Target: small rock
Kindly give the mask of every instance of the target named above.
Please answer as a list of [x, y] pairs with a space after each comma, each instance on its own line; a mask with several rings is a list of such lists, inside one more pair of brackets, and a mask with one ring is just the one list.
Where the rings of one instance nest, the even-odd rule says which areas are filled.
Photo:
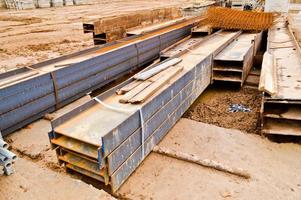
[[227, 198], [232, 196], [230, 192], [228, 191], [224, 191], [226, 192], [221, 193], [221, 195], [223, 198]]

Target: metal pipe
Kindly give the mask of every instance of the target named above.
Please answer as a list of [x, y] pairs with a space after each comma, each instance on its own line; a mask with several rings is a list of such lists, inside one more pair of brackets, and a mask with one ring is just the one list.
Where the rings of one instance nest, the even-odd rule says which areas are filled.
[[11, 160], [14, 161], [17, 159], [17, 156], [13, 153], [6, 149], [0, 148], [0, 153], [1, 155], [6, 157]]
[[9, 145], [4, 141], [5, 140], [0, 139], [0, 148], [3, 148], [7, 149]]
[[7, 162], [9, 160], [8, 157], [4, 156], [5, 155], [0, 154], [0, 162]]

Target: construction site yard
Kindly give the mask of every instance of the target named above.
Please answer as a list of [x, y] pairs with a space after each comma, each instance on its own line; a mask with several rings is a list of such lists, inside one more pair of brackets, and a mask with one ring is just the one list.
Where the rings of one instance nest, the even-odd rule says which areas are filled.
[[151, 9], [169, 6], [179, 5], [181, 1], [176, 2], [167, 0], [159, 1], [127, 1], [114, 0], [112, 1], [100, 1], [96, 4], [44, 9], [37, 9], [33, 12], [30, 10], [18, 11], [0, 10], [0, 41], [1, 45], [0, 52], [0, 72], [4, 72], [10, 69], [26, 65], [30, 65], [53, 58], [79, 51], [93, 46], [93, 42], [91, 34], [83, 34], [82, 22], [91, 18], [99, 18], [107, 16], [118, 15], [144, 9]]
[[[152, 151], [117, 191], [113, 194], [104, 186], [88, 178], [75, 173], [66, 173], [66, 169], [58, 163], [56, 152], [52, 149], [49, 140], [48, 134], [52, 129], [49, 119], [44, 117], [9, 135], [5, 139], [11, 147], [11, 151], [17, 155], [18, 159], [14, 164], [14, 173], [9, 176], [0, 175], [0, 200], [47, 199], [143, 199], [237, 199], [289, 199], [296, 200], [301, 199], [301, 138], [293, 136], [289, 137], [276, 136], [266, 137], [261, 134], [260, 112], [263, 95], [257, 88], [244, 86], [240, 87], [234, 84], [213, 83], [199, 96], [158, 145], [160, 147], [195, 155], [203, 159], [213, 160], [224, 165], [245, 170], [250, 175], [248, 179], [160, 154]], [[19, 67], [27, 66], [68, 54], [80, 51], [94, 46], [91, 34], [83, 34], [82, 22], [90, 18], [102, 17], [132, 12], [142, 9], [152, 9], [161, 7], [182, 5], [188, 1], [154, 0], [145, 1], [139, 0], [113, 0], [111, 1], [100, 1], [96, 4], [55, 8], [16, 11], [12, 10], [0, 10], [0, 74]], [[66, 106], [60, 112], [64, 113], [89, 100], [87, 95]], [[246, 112], [231, 112], [230, 107], [237, 104], [245, 106]], [[117, 82], [111, 83], [110, 87], [115, 86]]]

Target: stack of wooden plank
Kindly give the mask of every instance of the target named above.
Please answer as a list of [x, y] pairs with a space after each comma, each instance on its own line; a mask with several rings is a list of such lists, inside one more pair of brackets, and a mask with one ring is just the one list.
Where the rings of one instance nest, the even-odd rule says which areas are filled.
[[[138, 80], [131, 78], [118, 86], [100, 95], [94, 99], [78, 107], [66, 114], [52, 121], [52, 131], [49, 135], [52, 146], [56, 151], [60, 162], [70, 169], [77, 172], [91, 177], [110, 186], [113, 192], [117, 190], [164, 136], [195, 100], [205, 89], [211, 83], [211, 74], [213, 57], [220, 52], [223, 48], [234, 40], [242, 32], [221, 32], [205, 40], [201, 41], [199, 45], [192, 50], [188, 50], [177, 57], [182, 61], [162, 71], [152, 76], [158, 78], [155, 82], [151, 82], [149, 86], [156, 85], [155, 92], [146, 92], [146, 98], [138, 104], [126, 103], [120, 103], [121, 99], [133, 90], [123, 95], [116, 94], [116, 92]], [[163, 64], [142, 71], [149, 73], [151, 70]], [[173, 59], [170, 59], [163, 62], [165, 63]], [[155, 83], [160, 80], [159, 84]]]
[[217, 81], [236, 82], [241, 84], [242, 87], [247, 77], [249, 72], [253, 65], [253, 61], [254, 57], [259, 49], [262, 38], [262, 32], [259, 33], [244, 33], [241, 35], [226, 48], [214, 58], [213, 77], [212, 75], [213, 81]]
[[268, 49], [264, 56], [260, 81], [259, 89], [264, 92], [261, 110], [262, 126], [262, 133], [265, 134], [282, 135], [301, 136], [301, 61], [293, 34], [289, 30], [286, 19], [280, 18], [277, 23], [269, 30], [268, 39]]
[[144, 101], [158, 90], [183, 69], [182, 66], [171, 67], [177, 64], [182, 60], [175, 58], [170, 60], [169, 60], [164, 63], [153, 68], [149, 70], [138, 74], [134, 76], [135, 80], [122, 88], [118, 90], [117, 94], [126, 94], [120, 98], [119, 103], [130, 103], [134, 104], [146, 102]]

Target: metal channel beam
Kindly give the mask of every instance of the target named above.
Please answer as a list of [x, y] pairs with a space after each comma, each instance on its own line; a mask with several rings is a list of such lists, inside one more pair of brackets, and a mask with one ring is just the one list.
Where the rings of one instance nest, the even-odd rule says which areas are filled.
[[[165, 48], [172, 41], [182, 37], [187, 34], [186, 30], [182, 30], [169, 33], [167, 38], [162, 34], [161, 39], [157, 38], [153, 38], [148, 41], [138, 42], [136, 46], [134, 45], [128, 46], [118, 50], [107, 53], [91, 60], [87, 64], [77, 63], [72, 68], [62, 69], [55, 72], [55, 76], [57, 80], [58, 89], [61, 89], [77, 82], [83, 79], [101, 72], [108, 70], [113, 67], [118, 67], [122, 65], [132, 66], [137, 65], [137, 48], [140, 59], [140, 66], [144, 60], [147, 60], [147, 56], [152, 57], [156, 50], [159, 51], [161, 41], [161, 48]], [[53, 86], [51, 77], [48, 73], [48, 76], [43, 77], [39, 80], [30, 80], [25, 82], [21, 85], [17, 85], [12, 88], [5, 88], [0, 91], [1, 96], [0, 97], [4, 103], [0, 105], [0, 115], [12, 109], [27, 103], [46, 94], [53, 92]], [[15, 101], [4, 101], [12, 97], [14, 95], [16, 99]], [[128, 63], [131, 59], [133, 63]], [[35, 91], [31, 89], [35, 87]]]
[[202, 71], [201, 76], [197, 77], [194, 77], [194, 86], [192, 91], [190, 91], [190, 95], [182, 101], [177, 102], [177, 108], [171, 111], [167, 117], [161, 125], [157, 126], [151, 136], [147, 138], [144, 144], [145, 146], [145, 155], [142, 155], [142, 145], [120, 166], [111, 177], [111, 186], [113, 191], [116, 191], [121, 185], [128, 177], [137, 167], [141, 162], [151, 151], [155, 145], [159, 143], [159, 142], [167, 133], [171, 128], [178, 120], [195, 100], [206, 88], [210, 84], [210, 80], [211, 68], [212, 57], [208, 56], [202, 63], [200, 63]]
[[[144, 121], [145, 125], [144, 126], [144, 136], [146, 140], [154, 131], [168, 116], [172, 111], [176, 109], [178, 105], [186, 99], [194, 88], [197, 82], [201, 82], [205, 85], [198, 85], [202, 88], [206, 87], [207, 82], [210, 83], [211, 63], [209, 57], [204, 60], [206, 64], [201, 64], [195, 67], [193, 71], [187, 72], [192, 75], [192, 79], [184, 87], [180, 87], [178, 85], [174, 85], [174, 87], [171, 87], [165, 90], [170, 93], [174, 93], [180, 89], [181, 89], [173, 98], [166, 103], [155, 113], [146, 121]], [[107, 158], [108, 166], [108, 172], [110, 176], [116, 170], [126, 159], [128, 157], [141, 145], [141, 128], [138, 128], [128, 139], [118, 146], [118, 148], [111, 153]], [[121, 154], [124, 157], [120, 157]], [[159, 102], [154, 101], [155, 103]], [[178, 87], [180, 88], [174, 88]]]
[[[118, 97], [113, 94], [116, 90], [115, 88], [99, 96], [99, 98], [106, 102], [115, 106], [120, 106], [125, 108], [130, 107], [135, 108], [130, 114], [118, 113], [102, 108], [91, 101], [83, 105], [58, 119], [54, 120], [52, 124], [53, 132], [49, 134], [51, 140], [62, 135], [72, 138], [72, 137], [97, 147], [101, 147], [102, 154], [98, 161], [106, 171], [107, 175], [112, 175], [106, 183], [111, 185], [113, 191], [117, 189], [139, 164], [141, 160], [136, 157], [140, 155], [138, 150], [141, 145], [141, 140], [139, 141], [140, 126], [141, 128], [139, 110], [142, 110], [143, 116], [143, 121], [146, 122], [145, 127], [145, 139], [157, 142], [160, 140], [150, 139], [156, 130], [160, 131], [164, 130], [168, 131], [170, 127], [166, 128], [162, 128], [161, 126], [165, 119], [169, 119], [171, 127], [175, 122], [175, 118], [170, 119], [175, 109], [179, 111], [179, 118], [199, 95], [210, 83], [211, 77], [211, 65], [213, 57], [219, 53], [222, 49], [240, 35], [240, 32], [222, 32], [207, 40], [201, 43], [202, 44], [191, 53], [181, 55], [183, 60], [181, 64], [184, 66], [184, 72], [179, 74], [171, 83], [165, 86], [145, 103], [141, 105], [124, 105], [118, 104]], [[105, 113], [111, 117], [114, 115], [116, 120], [110, 124], [106, 123], [104, 118], [95, 119], [90, 126], [80, 119], [87, 120], [96, 114], [100, 116]], [[78, 123], [83, 123], [87, 125], [87, 130], [81, 130], [80, 135], [84, 134], [85, 138], [77, 137], [77, 127]], [[123, 154], [126, 148], [130, 152]], [[107, 163], [110, 160], [112, 167]], [[95, 130], [99, 135], [94, 134]], [[122, 87], [124, 83], [117, 87]], [[95, 127], [93, 124], [99, 124]], [[102, 131], [108, 131], [103, 134]], [[158, 135], [164, 136], [163, 133]], [[118, 160], [118, 153], [120, 158]]]
[[[59, 94], [58, 98], [61, 103], [75, 96], [79, 93], [85, 93], [90, 91], [96, 85], [100, 87], [102, 83], [108, 80], [113, 80], [121, 73], [125, 71], [130, 71], [154, 59], [159, 56], [159, 52], [173, 43], [188, 35], [191, 31], [192, 25], [188, 23], [188, 25], [180, 27], [169, 32], [164, 32], [148, 39], [135, 43], [84, 61], [63, 68], [57, 69], [54, 73], [57, 80], [57, 85], [59, 90]], [[29, 119], [36, 118], [31, 115], [37, 115], [46, 111], [52, 110], [56, 103], [52, 81], [50, 74], [45, 74], [9, 87], [4, 88], [0, 90], [0, 98], [5, 103], [0, 106], [0, 128], [5, 135], [20, 127], [20, 123], [31, 122]], [[115, 66], [116, 72], [109, 67]], [[16, 113], [22, 113], [17, 116]], [[95, 73], [99, 73], [98, 77]]]
[[296, 44], [294, 41], [294, 36], [287, 26], [286, 19], [279, 17], [276, 24], [268, 30], [268, 40], [266, 58], [269, 62], [265, 62], [262, 67], [262, 71], [260, 79], [261, 85], [260, 89], [263, 90], [264, 94], [261, 106], [261, 117], [262, 133], [265, 135], [301, 136], [301, 89], [300, 85], [301, 69], [301, 61], [300, 56], [296, 50]]
[[252, 66], [253, 62], [254, 56], [259, 47], [262, 35], [262, 33], [243, 33], [234, 41], [214, 58], [213, 74], [212, 78], [216, 81], [237, 82], [243, 85]]

